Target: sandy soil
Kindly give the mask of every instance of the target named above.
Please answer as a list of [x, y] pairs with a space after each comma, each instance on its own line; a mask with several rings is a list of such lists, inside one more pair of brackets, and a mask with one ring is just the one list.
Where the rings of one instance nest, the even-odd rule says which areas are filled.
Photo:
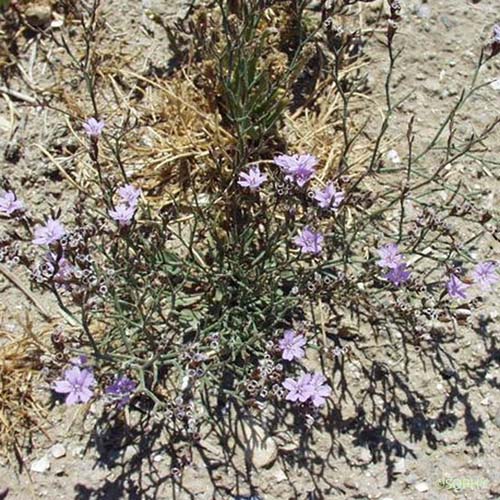
[[[353, 402], [338, 408], [327, 420], [325, 425], [314, 429], [307, 440], [297, 433], [275, 436], [281, 452], [278, 459], [269, 466], [250, 471], [245, 466], [244, 453], [236, 445], [231, 464], [218, 446], [215, 434], [207, 435], [189, 458], [182, 448], [170, 449], [161, 433], [161, 421], [144, 429], [138, 421], [127, 430], [118, 427], [105, 434], [90, 433], [96, 424], [102, 425], [99, 405], [93, 405], [87, 414], [85, 408], [54, 407], [44, 433], [37, 436], [22, 473], [5, 464], [0, 465], [0, 499], [4, 488], [8, 489], [7, 498], [94, 499], [142, 498], [181, 499], [286, 499], [354, 498], [365, 499], [483, 499], [500, 497], [500, 478], [498, 441], [500, 418], [497, 303], [495, 296], [470, 323], [459, 328], [448, 367], [413, 353], [405, 363], [390, 350], [380, 349], [380, 356], [388, 356], [400, 378], [375, 382], [372, 393], [365, 400], [357, 399], [363, 388], [363, 360], [354, 356], [345, 358], [345, 369], [353, 377]], [[404, 137], [409, 116], [416, 114], [417, 143], [423, 143], [450, 109], [473, 70], [480, 46], [484, 45], [499, 14], [497, 0], [467, 1], [433, 0], [427, 3], [407, 2], [398, 45], [404, 49], [393, 80], [395, 97], [414, 92], [399, 108], [391, 129], [395, 149], [404, 154]], [[0, 103], [2, 132], [0, 146], [4, 153], [2, 172], [36, 209], [74, 203], [75, 192], [38, 146], [50, 151], [66, 151], [69, 169], [81, 160], [72, 153], [78, 149], [62, 118], [58, 123], [52, 110], [32, 108], [21, 101], [3, 99]], [[144, 20], [140, 1], [106, 2], [106, 20], [117, 37], [133, 38], [131, 45], [144, 51], [142, 59], [132, 59], [131, 68], [140, 72], [147, 68], [166, 69], [168, 44], [164, 31], [154, 24]], [[480, 128], [500, 113], [500, 84], [485, 86], [464, 114], [468, 124], [464, 131]], [[370, 97], [378, 107], [383, 105], [383, 79], [387, 63], [380, 32], [369, 40], [366, 50], [372, 59], [369, 76]], [[484, 207], [494, 208], [500, 199], [498, 176], [477, 175], [478, 167], [466, 159], [453, 175], [461, 176], [471, 189], [484, 190]], [[23, 295], [0, 278], [0, 300], [8, 310], [1, 327], [16, 332], [15, 315], [25, 310], [42, 321]], [[31, 60], [33, 82], [47, 84], [54, 76], [44, 61], [38, 61], [34, 43], [24, 49], [20, 58], [29, 69]], [[500, 77], [500, 56], [479, 77], [482, 82]], [[172, 486], [172, 456], [186, 464], [176, 486]], [[488, 144], [492, 157], [498, 159], [500, 136], [499, 129]], [[29, 472], [34, 462], [46, 458], [51, 467], [44, 472]], [[265, 429], [271, 429], [273, 409], [268, 407], [262, 414]], [[30, 88], [18, 78], [13, 80], [13, 88], [30, 95]], [[367, 7], [363, 12], [363, 22], [369, 27], [374, 14]], [[500, 249], [491, 242], [490, 257], [500, 258]], [[54, 309], [49, 297], [38, 297], [47, 310]], [[417, 401], [407, 396], [406, 387], [418, 394]], [[391, 343], [391, 338], [379, 338], [379, 344]], [[145, 435], [155, 444], [149, 448]], [[166, 15], [176, 14], [174, 7]]]

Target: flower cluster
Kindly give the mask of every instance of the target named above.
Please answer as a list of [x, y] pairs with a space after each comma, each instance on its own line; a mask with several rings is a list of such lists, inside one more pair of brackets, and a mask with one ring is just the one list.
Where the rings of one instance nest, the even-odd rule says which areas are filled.
[[74, 267], [68, 259], [63, 255], [59, 256], [55, 252], [50, 252], [46, 258], [46, 262], [48, 269], [52, 270], [52, 275], [53, 279], [56, 283], [61, 284], [65, 283], [70, 280], [73, 274]]
[[9, 217], [13, 215], [17, 212], [21, 212], [24, 211], [24, 203], [16, 197], [15, 193], [11, 191], [5, 191], [0, 197], [0, 215], [8, 216]]
[[121, 409], [129, 403], [131, 399], [131, 397], [137, 386], [136, 382], [130, 379], [126, 376], [116, 377], [116, 380], [106, 388], [105, 392], [112, 400], [116, 402], [118, 409]]
[[[472, 275], [470, 281], [477, 285], [481, 291], [486, 292], [490, 291], [498, 282], [500, 278], [497, 272], [497, 264], [492, 261], [485, 261], [477, 264], [471, 274]], [[447, 291], [451, 298], [458, 299], [467, 299], [467, 290], [471, 285], [460, 280], [455, 274], [452, 273], [447, 283]]]
[[318, 162], [317, 158], [315, 156], [308, 154], [303, 154], [301, 155], [280, 155], [274, 158], [274, 163], [280, 167], [287, 181], [293, 182], [298, 186], [302, 188], [305, 184], [311, 180], [315, 174], [315, 168]]
[[125, 227], [131, 224], [135, 214], [141, 193], [141, 190], [129, 184], [128, 184], [118, 189], [118, 194], [120, 198], [120, 203], [115, 206], [114, 208], [109, 210], [108, 213], [112, 219], [116, 221], [120, 226]]
[[98, 120], [92, 117], [84, 122], [83, 127], [85, 131], [91, 138], [96, 139], [100, 137], [102, 133], [105, 126], [105, 122], [101, 120]]
[[307, 253], [315, 255], [321, 253], [322, 249], [322, 245], [324, 238], [322, 234], [318, 232], [313, 231], [309, 226], [305, 226], [302, 230], [293, 240], [295, 244], [300, 248], [301, 253]]
[[[274, 163], [279, 166], [284, 175], [286, 181], [295, 183], [297, 186], [302, 187], [311, 180], [315, 173], [315, 168], [318, 162], [317, 158], [309, 154], [304, 154], [300, 155], [279, 155], [274, 158]], [[321, 253], [324, 237], [320, 232], [316, 232], [308, 226], [305, 226], [293, 241], [303, 254], [310, 254], [317, 255]], [[335, 211], [338, 209], [345, 197], [344, 192], [340, 190], [335, 189], [333, 183], [328, 183], [324, 188], [315, 190], [312, 195], [320, 208]], [[238, 184], [253, 191], [259, 190], [261, 186], [267, 179], [267, 174], [261, 172], [258, 166], [254, 166], [247, 172], [240, 172], [239, 177]]]
[[394, 243], [390, 243], [383, 246], [377, 250], [380, 258], [377, 262], [377, 265], [384, 268], [388, 268], [388, 272], [383, 276], [397, 287], [398, 287], [406, 283], [411, 278], [411, 273], [408, 269], [407, 264], [403, 261], [403, 257], [400, 252], [398, 246]]
[[334, 211], [338, 209], [341, 203], [344, 199], [344, 194], [342, 190], [337, 191], [334, 187], [332, 183], [328, 183], [324, 189], [318, 189], [314, 191], [314, 198], [318, 203], [319, 207], [325, 209], [329, 209]]
[[253, 166], [255, 167], [251, 167], [248, 173], [244, 172], [240, 172], [238, 183], [240, 186], [245, 187], [253, 191], [257, 191], [260, 187], [267, 179], [267, 174], [261, 172], [258, 166]]
[[75, 365], [64, 371], [62, 379], [56, 381], [53, 387], [55, 392], [62, 394], [66, 394], [65, 403], [69, 405], [88, 402], [93, 396], [93, 388], [96, 383], [93, 372], [90, 368]]
[[466, 299], [467, 295], [466, 290], [470, 285], [467, 284], [458, 279], [458, 278], [455, 274], [451, 274], [451, 275], [447, 284], [447, 290], [450, 297], [457, 299]]
[[495, 24], [493, 27], [493, 41], [496, 43], [500, 44], [500, 24]]
[[492, 39], [491, 46], [491, 57], [495, 56], [500, 53], [500, 24], [496, 23], [493, 27]]
[[302, 359], [305, 354], [304, 347], [306, 344], [306, 340], [304, 335], [298, 334], [293, 330], [289, 329], [290, 330], [285, 330], [283, 338], [279, 342], [279, 346], [282, 351], [282, 358], [288, 361], [292, 361], [295, 359]]
[[298, 379], [287, 378], [283, 383], [283, 387], [289, 391], [286, 397], [288, 401], [304, 403], [310, 401], [314, 407], [319, 407], [325, 405], [325, 399], [331, 395], [331, 388], [327, 385], [325, 385], [326, 379], [322, 374], [318, 372], [302, 374]]
[[[302, 374], [298, 379], [287, 378], [282, 384], [283, 388], [289, 391], [285, 398], [290, 401], [304, 403], [309, 400], [314, 407], [320, 407], [325, 403], [325, 399], [331, 394], [331, 388], [327, 385], [325, 385], [326, 379], [320, 372]], [[304, 348], [306, 344], [306, 340], [304, 335], [298, 334], [292, 329], [284, 330], [284, 335], [279, 341], [278, 345], [282, 353], [282, 358], [288, 361], [299, 360], [305, 356]]]
[[59, 241], [66, 233], [66, 231], [62, 223], [57, 219], [49, 217], [46, 222], [44, 226], [37, 226], [35, 229], [33, 243], [37, 245], [51, 245]]

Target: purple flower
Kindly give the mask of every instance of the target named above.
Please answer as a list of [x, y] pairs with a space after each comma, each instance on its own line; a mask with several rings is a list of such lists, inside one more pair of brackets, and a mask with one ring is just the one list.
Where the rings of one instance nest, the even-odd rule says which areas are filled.
[[500, 24], [495, 24], [493, 27], [493, 42], [497, 44], [500, 44]]
[[297, 381], [288, 377], [283, 383], [283, 387], [289, 391], [286, 397], [287, 400], [294, 402], [298, 401], [302, 403], [310, 400], [313, 405], [317, 407], [324, 405], [326, 399], [331, 393], [331, 388], [327, 385], [325, 385], [326, 379], [322, 374], [318, 372], [302, 374]]
[[24, 210], [24, 204], [20, 199], [19, 201], [13, 191], [6, 191], [0, 198], [0, 214], [9, 216], [16, 212], [16, 211], [20, 211]]
[[406, 283], [409, 279], [411, 275], [411, 271], [407, 271], [407, 263], [399, 263], [396, 267], [390, 268], [390, 270], [385, 276], [385, 278], [392, 282], [394, 285], [399, 287], [402, 284]]
[[119, 204], [114, 209], [110, 209], [108, 212], [111, 218], [119, 223], [120, 226], [126, 226], [130, 225], [134, 216], [136, 208], [135, 206], [130, 206], [127, 204]]
[[295, 182], [299, 187], [303, 187], [315, 174], [315, 166], [317, 165], [318, 161], [315, 156], [308, 154], [301, 155], [281, 155], [274, 158], [275, 164], [279, 166], [284, 174], [286, 180]]
[[72, 364], [83, 368], [83, 367], [87, 366], [88, 362], [88, 360], [87, 356], [83, 355], [80, 355], [76, 357], [71, 359], [70, 362]]
[[136, 382], [130, 379], [126, 376], [122, 376], [117, 378], [114, 383], [109, 386], [105, 389], [106, 394], [110, 395], [113, 399], [117, 400], [117, 404], [118, 408], [122, 408], [129, 403], [132, 394], [135, 390], [137, 386]]
[[92, 117], [84, 122], [83, 127], [85, 131], [89, 136], [93, 138], [97, 138], [101, 135], [103, 130], [105, 126], [105, 122], [101, 120], [101, 121], [97, 120]]
[[452, 298], [459, 299], [466, 299], [467, 295], [466, 294], [466, 290], [469, 286], [461, 281], [453, 274], [452, 274], [447, 284], [447, 289], [448, 293]]
[[327, 385], [325, 385], [326, 379], [321, 373], [315, 372], [311, 377], [309, 385], [311, 389], [310, 399], [313, 405], [317, 407], [323, 406], [325, 403], [325, 398], [329, 397], [331, 393], [331, 388]]
[[394, 268], [402, 263], [402, 257], [399, 251], [398, 247], [395, 243], [391, 243], [383, 246], [377, 250], [378, 253], [381, 258], [377, 263], [380, 267], [385, 267]]
[[261, 172], [258, 166], [253, 166], [255, 167], [251, 167], [248, 173], [244, 172], [240, 172], [238, 183], [240, 186], [249, 188], [252, 192], [258, 190], [261, 185], [267, 180], [267, 174]]
[[91, 389], [96, 383], [93, 373], [90, 369], [82, 369], [76, 365], [64, 371], [64, 378], [55, 382], [53, 389], [58, 393], [67, 394], [65, 401], [69, 406], [80, 402], [85, 403], [89, 401], [93, 396], [93, 392]]
[[50, 217], [47, 221], [45, 226], [36, 226], [35, 231], [33, 243], [39, 245], [49, 245], [57, 241], [63, 237], [66, 233], [65, 229], [61, 222], [57, 219], [54, 219]]
[[475, 283], [480, 286], [481, 290], [486, 291], [490, 290], [499, 280], [499, 276], [496, 271], [497, 265], [495, 262], [490, 261], [486, 261], [477, 264], [472, 274]]
[[329, 183], [323, 190], [319, 189], [314, 191], [314, 198], [318, 203], [321, 208], [326, 209], [330, 208], [336, 210], [344, 198], [344, 193], [341, 191], [336, 191], [332, 183]]
[[118, 189], [118, 193], [120, 197], [122, 202], [129, 205], [130, 207], [134, 207], [138, 205], [138, 200], [141, 194], [141, 188], [135, 188], [132, 184], [128, 184]]
[[54, 253], [50, 253], [48, 256], [48, 262], [55, 268], [57, 265], [57, 273], [53, 276], [55, 282], [62, 283], [68, 281], [72, 277], [73, 273], [74, 267], [62, 254], [58, 259], [58, 255]]
[[305, 336], [301, 335], [296, 335], [296, 332], [293, 330], [285, 330], [283, 338], [279, 340], [279, 346], [282, 351], [282, 358], [286, 360], [291, 361], [295, 359], [300, 359], [304, 357], [305, 353], [303, 348], [306, 344]]
[[286, 394], [286, 399], [293, 402], [299, 401], [300, 402], [304, 402], [308, 400], [312, 394], [313, 389], [310, 384], [311, 378], [311, 374], [303, 374], [297, 381], [291, 378], [287, 378], [283, 383], [283, 387], [289, 391], [287, 395]]
[[300, 248], [302, 253], [319, 254], [322, 250], [322, 244], [324, 239], [322, 234], [318, 232], [315, 232], [307, 226], [303, 228], [300, 234], [295, 237], [293, 241]]

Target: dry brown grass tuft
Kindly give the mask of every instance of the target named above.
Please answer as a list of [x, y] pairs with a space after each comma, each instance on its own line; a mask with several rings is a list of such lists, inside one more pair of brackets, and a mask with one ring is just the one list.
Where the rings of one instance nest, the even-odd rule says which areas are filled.
[[19, 458], [23, 450], [30, 442], [33, 431], [41, 429], [42, 423], [46, 415], [46, 411], [37, 399], [36, 395], [37, 385], [41, 378], [41, 363], [40, 358], [46, 349], [43, 343], [45, 335], [41, 332], [34, 333], [32, 321], [27, 316], [20, 324], [22, 328], [22, 335], [10, 333], [0, 329], [0, 454], [10, 457], [13, 452]]

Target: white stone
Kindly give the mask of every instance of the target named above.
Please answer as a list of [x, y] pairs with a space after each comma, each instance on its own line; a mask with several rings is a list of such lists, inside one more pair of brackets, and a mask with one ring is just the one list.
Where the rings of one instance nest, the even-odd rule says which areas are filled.
[[360, 452], [359, 453], [359, 460], [362, 462], [367, 462], [371, 461], [372, 457], [371, 451], [366, 448], [362, 448]]
[[418, 17], [422, 18], [427, 19], [431, 17], [431, 9], [427, 4], [423, 4], [418, 8], [416, 13]]
[[394, 465], [394, 473], [398, 474], [402, 474], [406, 472], [406, 466], [405, 459], [403, 458], [401, 458], [397, 460]]
[[275, 478], [277, 482], [285, 481], [287, 478], [286, 473], [285, 473], [282, 468], [278, 469], [274, 475], [274, 479]]
[[260, 425], [253, 421], [242, 421], [237, 427], [237, 433], [240, 440], [244, 445], [246, 454], [256, 468], [266, 467], [274, 462], [278, 455], [278, 448], [275, 440], [270, 436], [266, 435], [266, 431]]
[[400, 164], [401, 162], [400, 156], [396, 150], [392, 149], [393, 150], [389, 150], [386, 155], [388, 161], [392, 163], [393, 164]]
[[51, 447], [51, 453], [52, 457], [56, 458], [56, 459], [64, 457], [66, 455], [66, 451], [65, 447], [62, 444], [58, 443]]
[[495, 90], [496, 90], [500, 91], [500, 79], [496, 79], [490, 83], [490, 86]]
[[429, 486], [424, 482], [420, 482], [422, 483], [418, 483], [415, 485], [415, 489], [420, 492], [425, 492], [429, 490]]
[[38, 460], [36, 460], [31, 463], [30, 470], [33, 472], [43, 473], [47, 472], [50, 468], [50, 464], [49, 459], [46, 457], [48, 456], [44, 456]]
[[75, 447], [72, 452], [72, 456], [80, 458], [83, 457], [85, 453], [85, 447], [80, 445], [80, 446]]

